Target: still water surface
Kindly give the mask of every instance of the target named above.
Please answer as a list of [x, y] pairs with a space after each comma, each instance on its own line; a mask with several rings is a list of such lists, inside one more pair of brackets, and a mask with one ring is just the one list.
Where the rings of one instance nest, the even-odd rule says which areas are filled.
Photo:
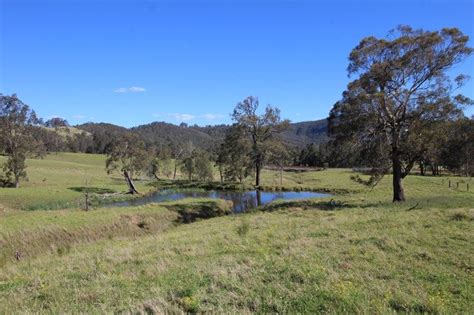
[[186, 198], [207, 198], [231, 200], [233, 203], [233, 211], [236, 213], [244, 212], [249, 209], [255, 208], [259, 206], [267, 204], [278, 199], [288, 200], [314, 198], [322, 198], [331, 196], [330, 194], [305, 191], [282, 191], [274, 192], [252, 191], [204, 191], [200, 190], [196, 191], [189, 190], [183, 191], [168, 191], [164, 190], [141, 198], [125, 201], [116, 202], [107, 206], [110, 207], [115, 207], [136, 206], [153, 203], [178, 200]]

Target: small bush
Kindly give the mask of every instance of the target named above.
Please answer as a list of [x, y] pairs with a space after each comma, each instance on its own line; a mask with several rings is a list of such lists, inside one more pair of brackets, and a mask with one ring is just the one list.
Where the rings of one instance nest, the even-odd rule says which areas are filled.
[[181, 299], [181, 303], [184, 309], [188, 312], [192, 313], [196, 313], [199, 309], [199, 302], [195, 297], [191, 296], [192, 297], [186, 296]]
[[456, 212], [450, 216], [450, 219], [453, 221], [459, 221], [468, 220], [469, 218], [468, 214], [467, 214], [464, 212]]
[[240, 225], [237, 228], [237, 234], [242, 237], [248, 234], [248, 233], [250, 229], [250, 224], [246, 221], [242, 221]]

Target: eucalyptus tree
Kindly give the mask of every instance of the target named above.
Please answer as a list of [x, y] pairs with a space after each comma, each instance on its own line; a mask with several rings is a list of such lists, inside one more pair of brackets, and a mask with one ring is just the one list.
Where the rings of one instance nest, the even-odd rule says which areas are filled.
[[30, 109], [28, 105], [25, 104], [14, 94], [10, 96], [0, 94], [0, 153], [7, 155], [7, 160], [3, 166], [3, 170], [5, 178], [3, 180], [7, 185], [11, 185], [17, 188], [20, 186], [20, 180], [26, 178], [26, 164], [25, 162], [27, 155], [37, 151], [40, 146], [33, 136], [35, 127], [39, 121], [34, 111]]
[[267, 105], [263, 114], [259, 115], [257, 111], [259, 107], [259, 102], [257, 98], [252, 96], [250, 96], [236, 105], [232, 115], [233, 120], [242, 127], [246, 134], [251, 140], [251, 145], [250, 156], [255, 172], [255, 185], [260, 186], [260, 179], [261, 171], [265, 164], [272, 141], [276, 141], [275, 134], [288, 128], [289, 124], [289, 120], [281, 120], [280, 115], [280, 111], [278, 108]]
[[329, 133], [334, 138], [352, 142], [353, 150], [360, 152], [365, 148], [373, 154], [373, 159], [391, 166], [393, 175], [393, 202], [405, 201], [402, 179], [408, 175], [417, 158], [409, 141], [410, 136], [417, 132], [415, 122], [422, 120], [446, 120], [459, 113], [461, 107], [472, 102], [462, 95], [453, 96], [455, 88], [462, 85], [467, 76], [462, 75], [456, 76], [454, 86], [447, 72], [472, 53], [473, 49], [467, 46], [468, 37], [456, 28], [445, 28], [439, 31], [415, 30], [407, 26], [400, 26], [386, 38], [366, 37], [350, 52], [348, 71], [349, 75], [357, 75], [357, 79], [349, 83], [341, 101], [337, 102], [331, 110], [329, 120]]
[[224, 178], [227, 180], [243, 182], [245, 178], [251, 175], [253, 165], [250, 156], [252, 145], [250, 140], [246, 133], [245, 129], [241, 126], [237, 124], [233, 124], [227, 131], [224, 139], [219, 148], [217, 155], [216, 164], [218, 165], [221, 176], [221, 182]]
[[134, 194], [138, 193], [133, 181], [133, 176], [138, 174], [147, 168], [148, 156], [144, 143], [136, 134], [126, 133], [114, 141], [111, 146], [110, 150], [107, 155], [106, 164], [106, 169], [109, 174], [116, 170], [118, 170], [123, 175], [129, 189], [129, 194]]

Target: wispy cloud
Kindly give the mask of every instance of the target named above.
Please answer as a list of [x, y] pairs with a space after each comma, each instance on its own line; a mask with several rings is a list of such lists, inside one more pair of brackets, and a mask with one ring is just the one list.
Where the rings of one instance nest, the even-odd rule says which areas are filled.
[[130, 87], [127, 88], [123, 87], [114, 90], [115, 93], [133, 93], [146, 92], [146, 89], [142, 87], [134, 86]]
[[180, 113], [176, 113], [174, 114], [169, 114], [168, 116], [172, 118], [177, 121], [190, 121], [195, 119], [197, 117], [195, 116], [190, 114]]
[[207, 120], [211, 121], [222, 118], [225, 116], [221, 114], [208, 114], [210, 113], [202, 115], [202, 119], [203, 118]]
[[198, 119], [204, 119], [202, 120], [212, 121], [225, 117], [224, 115], [220, 114], [213, 114], [209, 113], [200, 115], [196, 115], [185, 113], [169, 113], [165, 114], [153, 114], [152, 116], [156, 118], [166, 118], [171, 119], [178, 122], [190, 121]]

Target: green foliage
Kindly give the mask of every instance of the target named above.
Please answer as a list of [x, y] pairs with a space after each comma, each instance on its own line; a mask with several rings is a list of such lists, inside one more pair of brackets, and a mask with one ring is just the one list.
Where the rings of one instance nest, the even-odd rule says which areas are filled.
[[128, 172], [132, 178], [134, 174], [137, 174], [145, 169], [147, 164], [148, 155], [145, 150], [144, 143], [136, 136], [132, 134], [126, 134], [119, 138], [112, 144], [111, 149], [107, 156], [106, 165], [107, 172], [110, 173], [117, 169], [121, 172]]
[[[348, 73], [358, 75], [357, 79], [349, 83], [341, 101], [337, 102], [330, 112], [328, 129], [334, 146], [349, 144], [350, 148], [347, 152], [363, 159], [372, 167], [385, 167], [391, 163], [394, 178], [393, 185], [393, 201], [405, 201], [401, 180], [409, 174], [416, 161], [420, 159], [420, 146], [423, 142], [419, 132], [424, 128], [432, 128], [437, 121], [445, 121], [461, 117], [463, 107], [472, 101], [462, 96], [455, 96], [447, 73], [454, 66], [469, 56], [474, 50], [467, 46], [468, 38], [457, 29], [444, 29], [434, 32], [413, 29], [407, 26], [400, 26], [389, 38], [379, 39], [372, 37], [364, 38], [352, 51], [349, 57]], [[463, 82], [461, 77], [458, 84]]]
[[192, 149], [192, 151], [186, 155], [182, 161], [181, 167], [183, 172], [188, 175], [188, 180], [213, 181], [213, 168], [211, 163], [209, 154], [205, 151], [197, 149]]
[[251, 150], [248, 152], [240, 152], [243, 154], [249, 155], [255, 171], [256, 179], [256, 186], [260, 186], [260, 173], [267, 161], [269, 151], [277, 140], [274, 136], [274, 134], [289, 128], [289, 120], [281, 120], [280, 115], [280, 110], [267, 104], [264, 114], [258, 116], [257, 111], [260, 103], [256, 97], [250, 96], [244, 100], [237, 104], [233, 112], [232, 117], [235, 123], [240, 126], [251, 140]]
[[224, 139], [219, 148], [216, 161], [218, 167], [221, 175], [221, 180], [243, 182], [252, 172], [253, 165], [250, 157], [251, 145], [249, 138], [246, 136], [244, 128], [236, 123], [228, 130]]
[[3, 166], [4, 175], [2, 175], [3, 181], [7, 182], [7, 186], [19, 187], [21, 179], [26, 179], [26, 167], [25, 160], [28, 154], [39, 154], [41, 145], [35, 141], [33, 135], [34, 127], [32, 126], [39, 122], [35, 113], [14, 94], [10, 96], [0, 94], [0, 153], [6, 154], [8, 158], [6, 162]]
[[201, 181], [212, 181], [213, 179], [213, 168], [211, 163], [209, 154], [205, 151], [200, 151], [196, 152], [195, 160], [196, 174], [197, 179]]

